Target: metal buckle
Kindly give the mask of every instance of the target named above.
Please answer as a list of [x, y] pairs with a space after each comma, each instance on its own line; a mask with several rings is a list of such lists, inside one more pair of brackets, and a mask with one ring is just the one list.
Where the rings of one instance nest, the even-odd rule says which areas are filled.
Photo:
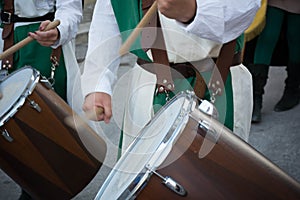
[[4, 11], [4, 12], [1, 13], [1, 20], [3, 24], [11, 24], [11, 18], [12, 14], [9, 12]]

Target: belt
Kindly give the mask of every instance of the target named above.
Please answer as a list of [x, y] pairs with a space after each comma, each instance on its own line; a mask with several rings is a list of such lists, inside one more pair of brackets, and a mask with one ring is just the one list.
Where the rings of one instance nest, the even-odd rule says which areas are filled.
[[[174, 69], [175, 70], [171, 70], [172, 76], [174, 78], [182, 78], [182, 77], [186, 78], [195, 77], [196, 75], [196, 70], [200, 72], [209, 71], [213, 69], [214, 65], [211, 65], [212, 62], [209, 62], [212, 60], [203, 59], [203, 60], [195, 62], [175, 63], [171, 63], [169, 64], [172, 69]], [[241, 52], [239, 52], [235, 54], [234, 55], [231, 66], [233, 66], [241, 64], [242, 62]], [[151, 63], [142, 59], [138, 58], [137, 63], [142, 66], [144, 64], [149, 63]], [[152, 74], [155, 71], [147, 67], [146, 70], [151, 72]], [[199, 66], [206, 68], [206, 70], [198, 69]], [[206, 65], [209, 65], [207, 68]], [[215, 60], [217, 59], [212, 59]]]
[[9, 12], [3, 11], [1, 13], [1, 22], [4, 24], [9, 24], [17, 22], [33, 22], [49, 20], [52, 21], [54, 20], [54, 12], [48, 13], [46, 15], [37, 17], [29, 18], [24, 17], [20, 17]]
[[[170, 63], [169, 66], [175, 70], [171, 70], [172, 78], [180, 78], [184, 77], [185, 78], [194, 77], [195, 75], [195, 71], [192, 64], [187, 62], [188, 63]], [[151, 62], [144, 60], [140, 58], [138, 58], [137, 62], [141, 67], [150, 72], [155, 74], [155, 70], [150, 66], [146, 64], [152, 63]]]

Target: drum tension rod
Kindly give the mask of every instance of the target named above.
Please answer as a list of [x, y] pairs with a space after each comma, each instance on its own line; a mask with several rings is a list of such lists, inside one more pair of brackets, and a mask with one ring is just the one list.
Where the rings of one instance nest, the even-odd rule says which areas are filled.
[[2, 135], [8, 142], [13, 142], [14, 139], [12, 138], [6, 129], [2, 130], [1, 129]]
[[163, 180], [163, 182], [162, 183], [168, 188], [177, 194], [181, 196], [186, 196], [187, 194], [187, 192], [183, 187], [170, 177], [168, 176], [164, 177], [160, 174], [154, 170], [151, 169], [149, 165], [144, 166], [151, 172]]
[[30, 106], [38, 112], [41, 112], [41, 108], [35, 101], [30, 99], [27, 97], [27, 99], [29, 102]]

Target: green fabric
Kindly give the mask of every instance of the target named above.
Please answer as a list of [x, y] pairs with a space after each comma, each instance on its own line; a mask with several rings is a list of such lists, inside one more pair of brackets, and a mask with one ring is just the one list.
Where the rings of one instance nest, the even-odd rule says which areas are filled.
[[[233, 129], [234, 121], [233, 117], [234, 109], [233, 103], [233, 99], [232, 82], [231, 75], [229, 72], [225, 85], [225, 91], [226, 92], [221, 95], [216, 97], [216, 100], [214, 104], [219, 113], [219, 121], [232, 131]], [[175, 87], [175, 91], [169, 94], [169, 98], [171, 98], [180, 91], [193, 90], [193, 89], [195, 82], [195, 78], [189, 78], [187, 79], [175, 79], [174, 81]], [[153, 107], [155, 113], [164, 105], [166, 104], [166, 95], [165, 93], [161, 93], [159, 94], [154, 96]], [[205, 82], [208, 82], [210, 78], [211, 73], [209, 72], [203, 72], [205, 73], [201, 73], [201, 74], [205, 80]], [[208, 90], [207, 89], [205, 95], [204, 99], [210, 99], [210, 94]]]
[[268, 6], [266, 16], [266, 25], [262, 32], [259, 36], [256, 46], [254, 57], [254, 64], [261, 64], [270, 65], [273, 53], [280, 36], [281, 29], [284, 20], [287, 20], [287, 29], [286, 36], [288, 43], [289, 61], [296, 63], [300, 63], [300, 39], [299, 35], [300, 31], [300, 15], [287, 12], [281, 9], [272, 6]]
[[236, 40], [235, 53], [240, 52], [241, 52], [244, 46], [244, 32], [243, 34], [239, 36]]
[[[133, 0], [129, 1], [121, 0], [111, 0], [112, 6], [114, 11], [121, 35], [123, 42], [126, 41], [126, 40], [138, 24], [140, 20], [141, 20], [143, 16], [142, 7], [142, 1], [140, 0]], [[139, 57], [145, 60], [149, 60], [148, 56], [147, 55], [141, 47], [140, 42], [140, 37], [138, 37], [134, 44], [131, 46], [130, 51]]]
[[[225, 91], [226, 92], [221, 95], [216, 97], [216, 100], [214, 104], [219, 113], [219, 121], [223, 124], [228, 128], [233, 131], [234, 121], [234, 110], [233, 99], [232, 80], [231, 75], [229, 72], [225, 85]], [[211, 74], [210, 72], [203, 72], [205, 73], [201, 73], [202, 77], [204, 78], [206, 83], [209, 81]], [[208, 90], [207, 89], [205, 94], [204, 99], [210, 99], [210, 94]]]
[[167, 101], [165, 101], [169, 98], [170, 99], [175, 96], [179, 92], [188, 90], [193, 91], [193, 88], [195, 84], [195, 78], [193, 77], [190, 78], [184, 79], [174, 79], [175, 90], [173, 92], [169, 92], [168, 95], [168, 97], [166, 93], [159, 93], [154, 95], [153, 105], [154, 113], [156, 113], [161, 107], [167, 103]]
[[[53, 48], [41, 46], [38, 42], [32, 40], [32, 42], [23, 47], [14, 54], [14, 65], [12, 71], [23, 67], [28, 65], [38, 70], [44, 76], [48, 78], [50, 76], [51, 68], [50, 56]], [[54, 89], [59, 96], [65, 100], [66, 100], [66, 90], [67, 86], [66, 77], [66, 70], [64, 60], [62, 55], [60, 59], [60, 65], [56, 68], [55, 73], [55, 80]], [[33, 32], [39, 29], [39, 23], [35, 23], [37, 24], [32, 24], [24, 26], [18, 27], [15, 29], [14, 36], [14, 44], [19, 42], [28, 36], [28, 32]]]

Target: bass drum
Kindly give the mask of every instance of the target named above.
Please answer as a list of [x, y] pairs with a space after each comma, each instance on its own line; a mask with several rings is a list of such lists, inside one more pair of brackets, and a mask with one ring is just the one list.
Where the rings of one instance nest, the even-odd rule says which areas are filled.
[[235, 135], [207, 113], [213, 113], [209, 102], [197, 99], [193, 93], [181, 93], [168, 102], [142, 130], [138, 136], [117, 163], [98, 192], [95, 199], [154, 199], [252, 199], [300, 199], [300, 185], [296, 181]]
[[6, 77], [0, 84], [0, 90], [3, 96], [0, 101], [0, 129], [1, 133], [0, 140], [0, 168], [8, 175], [35, 199], [70, 199], [82, 190], [91, 180], [96, 174], [102, 165], [106, 152], [106, 143], [86, 124], [82, 124], [80, 130], [75, 130], [64, 123], [65, 118], [75, 115], [71, 108], [51, 89], [48, 89], [41, 84], [39, 72], [30, 67], [24, 67]]

